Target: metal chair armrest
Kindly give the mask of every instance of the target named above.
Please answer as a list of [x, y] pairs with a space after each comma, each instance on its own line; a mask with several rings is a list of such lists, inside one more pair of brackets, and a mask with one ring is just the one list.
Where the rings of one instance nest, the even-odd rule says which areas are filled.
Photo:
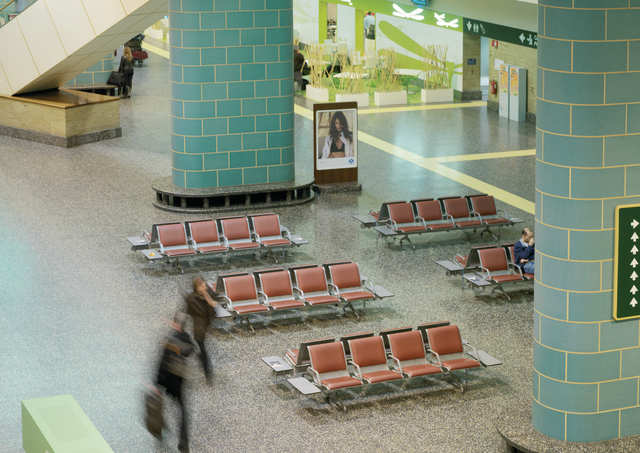
[[308, 371], [310, 371], [312, 376], [314, 380], [317, 385], [321, 385], [319, 373], [314, 369], [310, 366], [308, 369]]
[[399, 358], [398, 360], [395, 356], [391, 356], [391, 358], [393, 361], [397, 370], [400, 371], [402, 370], [401, 364]]
[[510, 268], [514, 268], [521, 277], [523, 277], [523, 273], [521, 268], [512, 263], [508, 263], [508, 267]]
[[352, 360], [350, 360], [349, 359], [348, 364], [352, 366], [356, 369], [358, 377], [362, 378], [362, 372], [360, 366], [359, 366]]
[[229, 248], [229, 245], [228, 240], [224, 234], [222, 234], [219, 236], [219, 240], [224, 244], [225, 248]]
[[480, 266], [481, 271], [486, 274], [486, 276], [489, 280], [491, 277], [491, 272], [486, 268], [482, 266]]
[[[301, 297], [299, 298], [304, 298], [304, 293], [299, 287], [295, 286], [293, 286], [292, 289], [294, 293], [297, 293], [297, 296]], [[295, 297], [295, 294], [294, 295]]]
[[233, 304], [233, 303], [230, 298], [227, 295], [223, 294], [222, 294], [218, 296], [218, 297], [222, 298], [227, 304], [230, 308]]
[[257, 290], [257, 295], [258, 293], [259, 298], [262, 297], [263, 302], [268, 302], [268, 296], [261, 290]]
[[439, 355], [438, 353], [429, 348], [427, 348], [427, 352], [435, 356], [438, 366], [442, 367], [443, 366]]
[[[338, 287], [335, 284], [331, 283], [327, 283], [329, 289], [329, 293], [333, 295], [338, 296], [340, 295], [340, 291]], [[333, 294], [332, 292], [333, 289]]]
[[283, 226], [281, 226], [281, 235], [282, 237], [286, 237], [290, 238], [291, 237], [291, 233], [289, 229]]
[[446, 215], [445, 213], [445, 219], [447, 219], [451, 221], [454, 225], [455, 227], [456, 225], [455, 219], [451, 216], [451, 215], [447, 213]]

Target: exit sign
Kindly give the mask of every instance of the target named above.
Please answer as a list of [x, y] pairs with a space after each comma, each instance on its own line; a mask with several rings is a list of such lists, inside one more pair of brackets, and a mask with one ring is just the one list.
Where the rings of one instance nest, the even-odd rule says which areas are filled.
[[613, 316], [615, 320], [621, 320], [640, 317], [640, 204], [633, 205], [621, 205], [616, 207], [615, 218], [614, 281], [614, 311]]

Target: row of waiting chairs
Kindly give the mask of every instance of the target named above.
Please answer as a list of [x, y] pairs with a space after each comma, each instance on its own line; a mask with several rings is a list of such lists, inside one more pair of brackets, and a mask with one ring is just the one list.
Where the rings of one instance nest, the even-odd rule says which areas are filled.
[[509, 300], [509, 296], [504, 290], [504, 285], [512, 283], [531, 282], [535, 279], [533, 274], [524, 273], [520, 267], [515, 263], [514, 244], [508, 243], [500, 245], [485, 245], [472, 247], [468, 255], [455, 255], [454, 262], [447, 260], [440, 260], [435, 262], [446, 269], [449, 274], [462, 272], [463, 280], [475, 288], [491, 287], [493, 291], [498, 291]]
[[352, 262], [340, 262], [321, 265], [294, 266], [286, 268], [259, 270], [251, 273], [247, 272], [220, 275], [210, 286], [216, 297], [224, 303], [226, 309], [236, 317], [246, 317], [248, 325], [248, 316], [276, 311], [291, 310], [300, 310], [313, 307], [330, 305], [341, 308], [345, 311], [349, 309], [358, 317], [352, 303], [358, 301], [366, 302], [380, 297], [376, 293], [374, 286], [361, 276], [358, 265]]
[[[264, 250], [285, 250], [295, 245], [288, 229], [280, 224], [279, 215], [271, 214], [264, 214], [189, 221], [183, 223], [173, 223], [157, 224], [153, 226], [151, 234], [146, 239], [149, 246], [157, 243], [159, 256], [169, 258], [213, 254], [222, 255], [247, 251], [252, 252]], [[148, 259], [154, 258], [146, 253]]]
[[365, 227], [373, 225], [381, 237], [400, 236], [400, 245], [405, 240], [410, 242], [409, 235], [441, 231], [447, 231], [465, 229], [482, 229], [482, 233], [489, 232], [491, 227], [497, 227], [510, 226], [519, 221], [496, 209], [494, 197], [483, 194], [440, 198], [436, 200], [431, 198], [411, 200], [410, 202], [402, 201], [387, 202], [383, 203], [379, 211], [370, 211], [369, 216], [375, 221], [367, 223], [365, 218], [355, 216]]
[[[420, 330], [409, 330], [388, 335], [389, 352], [386, 350], [383, 337], [379, 335], [348, 340], [351, 358], [347, 360], [343, 343], [339, 341], [308, 346], [309, 355], [311, 364], [308, 370], [317, 386], [326, 391], [363, 386], [363, 385], [414, 378], [421, 376], [449, 375], [455, 371], [484, 367], [477, 359], [467, 357], [458, 327], [454, 324], [426, 329], [427, 343], [426, 347]], [[477, 351], [472, 346], [466, 345], [473, 350], [474, 357], [478, 357]], [[461, 383], [460, 388], [465, 389]]]

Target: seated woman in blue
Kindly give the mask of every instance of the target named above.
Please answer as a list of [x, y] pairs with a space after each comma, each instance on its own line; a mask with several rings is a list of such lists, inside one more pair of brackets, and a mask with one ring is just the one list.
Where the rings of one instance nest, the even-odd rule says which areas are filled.
[[514, 246], [514, 253], [515, 263], [521, 268], [524, 273], [530, 274], [534, 274], [535, 270], [535, 244], [533, 232], [528, 228], [525, 227], [522, 232], [522, 237]]

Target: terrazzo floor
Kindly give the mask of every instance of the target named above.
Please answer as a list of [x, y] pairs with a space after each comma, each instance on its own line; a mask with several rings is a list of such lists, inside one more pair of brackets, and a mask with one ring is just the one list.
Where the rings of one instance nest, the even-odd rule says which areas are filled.
[[[383, 201], [470, 193], [466, 187], [362, 143], [359, 148], [361, 193], [322, 194], [311, 204], [279, 209], [282, 223], [311, 242], [287, 257], [286, 263], [324, 262], [345, 258], [357, 261], [366, 277], [396, 293], [394, 298], [373, 303], [358, 321], [351, 317], [319, 316], [274, 322], [251, 333], [239, 328], [213, 328], [208, 343], [215, 367], [214, 386], [208, 387], [196, 362], [187, 388], [191, 419], [191, 452], [341, 452], [400, 451], [485, 453], [499, 451], [501, 443], [492, 421], [501, 410], [530, 397], [532, 368], [532, 295], [517, 293], [510, 303], [499, 297], [475, 297], [470, 290], [461, 290], [459, 278], [445, 276], [433, 260], [463, 252], [482, 239], [453, 232], [415, 239], [416, 250], [383, 247], [372, 231], [360, 229], [351, 214], [363, 214]], [[0, 452], [21, 452], [20, 400], [30, 398], [72, 393], [115, 452], [175, 451], [175, 430], [160, 450], [142, 425], [142, 390], [154, 371], [167, 321], [180, 303], [180, 295], [195, 274], [189, 267], [183, 276], [148, 268], [142, 255], [129, 249], [125, 236], [137, 234], [157, 222], [182, 221], [193, 217], [160, 211], [152, 206], [151, 182], [170, 173], [168, 61], [152, 54], [146, 66], [135, 70], [133, 98], [121, 101], [123, 137], [68, 150], [0, 136], [0, 261]], [[475, 373], [465, 394], [438, 383], [387, 399], [375, 394], [363, 404], [349, 404], [346, 412], [313, 404], [273, 381], [270, 371], [259, 358], [278, 354], [306, 339], [394, 327], [445, 319], [459, 325], [465, 339], [504, 361], [504, 365]], [[475, 109], [372, 114], [360, 117], [360, 130], [427, 156], [535, 148], [535, 127], [499, 120], [494, 112]], [[456, 164], [461, 171], [533, 200], [533, 157]], [[296, 116], [296, 161], [299, 172], [308, 172], [312, 163], [311, 121]], [[254, 267], [261, 264], [238, 259], [225, 266], [214, 263], [203, 270], [207, 276], [228, 268]], [[532, 225], [533, 216], [499, 202], [499, 206]], [[518, 227], [503, 232], [502, 240], [519, 238]]]

